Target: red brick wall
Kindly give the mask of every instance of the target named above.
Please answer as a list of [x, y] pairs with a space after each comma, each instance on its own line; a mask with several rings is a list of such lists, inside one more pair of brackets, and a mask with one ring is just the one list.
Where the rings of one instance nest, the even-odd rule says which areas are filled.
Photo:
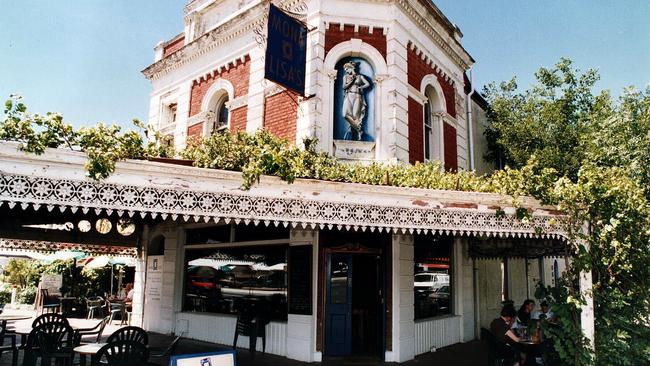
[[233, 132], [242, 131], [246, 131], [247, 113], [248, 107], [244, 106], [231, 111], [230, 112], [230, 131]]
[[163, 58], [164, 58], [175, 52], [184, 46], [184, 36], [182, 36], [177, 39], [165, 45], [163, 52]]
[[263, 126], [273, 134], [279, 137], [287, 138], [289, 141], [294, 142], [296, 137], [297, 111], [297, 93], [286, 91], [265, 98], [264, 113], [264, 121]]
[[193, 138], [199, 138], [202, 136], [203, 124], [204, 123], [198, 123], [188, 127], [187, 132], [187, 139], [188, 141], [192, 139]]
[[192, 86], [190, 101], [189, 116], [193, 116], [201, 111], [201, 104], [206, 93], [215, 80], [221, 78], [227, 80], [233, 85], [235, 98], [244, 95], [248, 94], [250, 66], [250, 58], [247, 54], [244, 62], [238, 61], [227, 70], [220, 73], [216, 71], [214, 76], [210, 75], [205, 79], [203, 79], [199, 82], [194, 82]]
[[413, 98], [409, 97], [408, 100], [408, 129], [409, 151], [409, 162], [412, 164], [419, 161], [424, 161], [424, 115], [423, 106]]
[[340, 25], [335, 23], [331, 23], [325, 33], [325, 53], [326, 55], [333, 47], [342, 42], [348, 41], [353, 38], [360, 39], [364, 42], [369, 44], [376, 48], [382, 55], [385, 60], [386, 56], [387, 42], [382, 28], [373, 28], [373, 33], [370, 34], [368, 26], [359, 26], [358, 32], [354, 32], [354, 25], [345, 25], [343, 31], [340, 30]]
[[456, 129], [447, 123], [443, 123], [444, 147], [444, 163], [446, 171], [458, 171], [457, 150], [457, 138]]
[[417, 55], [416, 51], [409, 48], [408, 50], [407, 63], [408, 83], [419, 91], [423, 77], [429, 74], [436, 74], [439, 82], [442, 88], [446, 103], [446, 107], [447, 111], [451, 116], [456, 117], [455, 92], [454, 88], [450, 83], [446, 82], [442, 76], [434, 71], [433, 67], [429, 65]]

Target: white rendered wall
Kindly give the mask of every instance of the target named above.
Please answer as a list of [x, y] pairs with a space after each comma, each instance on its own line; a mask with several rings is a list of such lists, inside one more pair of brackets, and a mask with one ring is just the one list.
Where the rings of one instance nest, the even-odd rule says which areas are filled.
[[479, 312], [480, 326], [489, 329], [490, 322], [497, 317], [498, 317], [501, 309], [502, 295], [502, 284], [503, 278], [501, 274], [501, 269], [502, 261], [497, 259], [481, 259], [476, 261], [476, 265], [478, 269], [478, 282]]
[[392, 240], [392, 307], [393, 311], [392, 328], [392, 351], [386, 352], [385, 359], [388, 362], [404, 362], [414, 358], [415, 354], [415, 333], [414, 310], [414, 284], [413, 261], [414, 257], [413, 236], [409, 235], [394, 234]]

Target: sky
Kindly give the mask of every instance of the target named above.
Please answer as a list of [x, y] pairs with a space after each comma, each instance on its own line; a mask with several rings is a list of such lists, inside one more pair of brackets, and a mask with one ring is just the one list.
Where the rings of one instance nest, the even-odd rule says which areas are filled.
[[[171, 38], [182, 31], [185, 0], [56, 0], [0, 0], [0, 99], [4, 100], [13, 92], [21, 95], [31, 111], [41, 113], [54, 111], [62, 113], [65, 120], [77, 126], [92, 125], [99, 121], [127, 125], [132, 118], [147, 119], [151, 86], [140, 71], [153, 62], [153, 48], [159, 41]], [[556, 0], [534, 1], [510, 0], [436, 0], [435, 2], [451, 21], [459, 26], [464, 35], [462, 43], [476, 61], [474, 72], [475, 85], [508, 80], [516, 75], [520, 86], [526, 88], [534, 82], [534, 72], [541, 66], [551, 66], [562, 57], [570, 57], [579, 69], [596, 68], [602, 76], [596, 88], [611, 90], [614, 95], [619, 95], [625, 86], [647, 87], [650, 81], [650, 0]]]

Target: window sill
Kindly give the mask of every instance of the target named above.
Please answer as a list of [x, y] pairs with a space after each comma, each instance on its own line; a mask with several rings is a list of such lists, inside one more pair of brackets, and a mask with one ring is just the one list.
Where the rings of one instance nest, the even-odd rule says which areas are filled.
[[[209, 312], [200, 312], [186, 311], [182, 311], [178, 314], [206, 317], [220, 317], [236, 319], [238, 315], [232, 314], [221, 313]], [[269, 321], [272, 323], [286, 324], [288, 320], [279, 320], [273, 319]]]
[[420, 323], [433, 321], [446, 319], [451, 318], [459, 318], [462, 316], [453, 314], [449, 314], [447, 315], [443, 315], [425, 318], [414, 320], [415, 323]]

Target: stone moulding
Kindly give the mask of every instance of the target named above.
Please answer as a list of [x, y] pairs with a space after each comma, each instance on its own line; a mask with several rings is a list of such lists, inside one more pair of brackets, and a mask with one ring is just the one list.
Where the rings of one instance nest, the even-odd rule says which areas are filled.
[[512, 214], [499, 215], [495, 209], [466, 208], [472, 205], [425, 205], [414, 200], [409, 206], [400, 200], [391, 200], [382, 195], [373, 200], [372, 193], [365, 194], [362, 201], [352, 202], [343, 194], [339, 195], [331, 192], [315, 194], [311, 197], [291, 197], [289, 185], [264, 189], [263, 193], [228, 189], [200, 190], [179, 187], [169, 188], [147, 185], [135, 185], [98, 182], [87, 180], [61, 179], [0, 173], [0, 205], [27, 210], [37, 210], [43, 207], [48, 210], [94, 212], [98, 214], [117, 215], [121, 217], [138, 215], [143, 218], [180, 220], [186, 222], [226, 222], [283, 226], [289, 227], [372, 231], [402, 233], [438, 233], [484, 237], [516, 237], [563, 238], [564, 234], [558, 224], [556, 215], [534, 213], [531, 219], [518, 220]]

